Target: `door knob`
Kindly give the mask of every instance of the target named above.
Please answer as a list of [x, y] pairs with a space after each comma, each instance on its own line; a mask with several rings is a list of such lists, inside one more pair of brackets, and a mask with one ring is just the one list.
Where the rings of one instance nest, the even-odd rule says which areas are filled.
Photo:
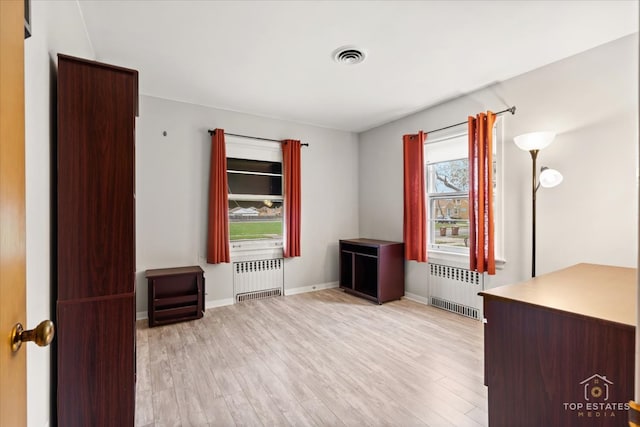
[[55, 334], [55, 328], [53, 322], [50, 320], [46, 320], [39, 323], [35, 329], [25, 331], [21, 323], [17, 323], [13, 328], [11, 332], [11, 339], [12, 351], [15, 352], [21, 347], [22, 342], [33, 341], [39, 346], [46, 346], [51, 343]]

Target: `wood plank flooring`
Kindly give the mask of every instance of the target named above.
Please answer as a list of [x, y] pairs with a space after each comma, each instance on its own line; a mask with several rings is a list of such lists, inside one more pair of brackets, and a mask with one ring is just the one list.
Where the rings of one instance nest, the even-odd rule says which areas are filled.
[[336, 289], [242, 303], [208, 310], [200, 320], [148, 329], [146, 321], [137, 322], [137, 380], [136, 425], [141, 426], [487, 426], [487, 391], [483, 384], [483, 343], [481, 322], [407, 300], [391, 302], [379, 306]]

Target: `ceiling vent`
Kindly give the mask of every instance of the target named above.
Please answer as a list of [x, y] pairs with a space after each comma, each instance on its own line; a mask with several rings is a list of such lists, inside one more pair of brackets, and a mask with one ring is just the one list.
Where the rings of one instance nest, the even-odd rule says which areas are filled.
[[339, 48], [333, 52], [334, 61], [340, 64], [353, 65], [358, 64], [364, 61], [366, 56], [365, 52], [359, 49], [349, 46]]

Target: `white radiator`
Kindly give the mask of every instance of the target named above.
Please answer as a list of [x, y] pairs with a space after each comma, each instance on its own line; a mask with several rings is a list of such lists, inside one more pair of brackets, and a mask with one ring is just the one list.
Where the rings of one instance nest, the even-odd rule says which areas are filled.
[[237, 302], [283, 295], [284, 291], [283, 287], [284, 281], [283, 258], [278, 259], [258, 260], [238, 262], [233, 262], [233, 274], [234, 296]]
[[430, 263], [429, 270], [430, 304], [437, 307], [479, 320], [482, 319], [482, 297], [478, 296], [478, 292], [484, 291], [484, 274], [460, 268]]

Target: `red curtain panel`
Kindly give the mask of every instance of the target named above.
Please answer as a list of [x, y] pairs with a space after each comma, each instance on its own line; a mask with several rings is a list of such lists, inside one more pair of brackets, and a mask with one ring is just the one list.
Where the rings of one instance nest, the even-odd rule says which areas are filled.
[[228, 192], [226, 162], [226, 153], [224, 133], [224, 129], [215, 129], [212, 136], [211, 149], [208, 212], [207, 255], [207, 263], [211, 264], [226, 263], [230, 262], [229, 245], [228, 202]]
[[284, 246], [283, 251], [284, 257], [297, 257], [301, 255], [300, 235], [301, 233], [301, 161], [300, 157], [301, 143], [297, 140], [282, 140], [283, 160], [284, 196], [285, 214], [284, 223], [285, 227], [284, 234]]
[[405, 259], [421, 262], [427, 262], [427, 214], [425, 202], [424, 146], [426, 134], [421, 131], [416, 135], [403, 135], [404, 163], [404, 225], [403, 229], [405, 249]]
[[495, 274], [494, 225], [493, 198], [493, 127], [496, 115], [490, 111], [468, 118], [469, 158], [469, 237], [470, 269], [480, 272], [487, 272], [491, 275]]

